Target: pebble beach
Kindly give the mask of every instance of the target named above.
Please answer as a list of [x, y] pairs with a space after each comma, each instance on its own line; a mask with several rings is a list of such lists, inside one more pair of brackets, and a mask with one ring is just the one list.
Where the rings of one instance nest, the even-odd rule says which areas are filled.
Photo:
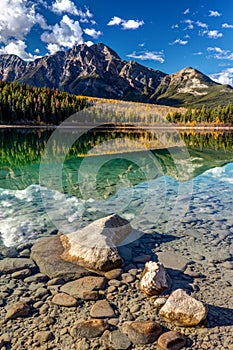
[[[122, 268], [105, 273], [100, 282], [94, 289], [87, 292], [85, 285], [71, 286], [64, 276], [51, 279], [40, 271], [38, 267], [30, 258], [32, 242], [22, 244], [16, 248], [4, 248], [0, 262], [1, 330], [0, 343], [1, 349], [102, 349], [159, 349], [157, 341], [142, 345], [135, 344], [126, 336], [125, 329], [128, 323], [137, 321], [142, 323], [146, 321], [156, 322], [162, 329], [163, 334], [169, 331], [174, 331], [185, 336], [186, 342], [185, 348], [196, 350], [202, 349], [233, 350], [233, 340], [232, 336], [233, 326], [232, 292], [233, 270], [233, 262], [228, 260], [208, 257], [207, 243], [210, 238], [203, 239], [197, 229], [191, 228], [186, 218], [187, 235], [179, 234], [175, 244], [171, 236], [157, 233], [147, 233], [142, 237], [126, 246], [120, 247], [120, 252], [125, 262]], [[180, 327], [159, 319], [159, 309], [171, 291], [180, 288], [208, 306], [208, 317], [204, 322], [195, 327]], [[162, 293], [159, 298], [155, 297], [150, 298], [140, 291], [139, 283], [146, 261], [158, 260], [163, 263], [168, 273], [171, 283], [169, 290]], [[218, 244], [224, 244], [229, 245], [232, 236], [226, 235], [218, 241], [216, 237], [211, 237], [213, 245], [218, 250]], [[97, 321], [97, 333], [85, 328], [85, 321]], [[201, 244], [202, 249], [197, 255], [196, 248]], [[91, 276], [89, 276], [88, 286], [91, 286]], [[167, 347], [167, 349], [179, 349], [179, 347]]]

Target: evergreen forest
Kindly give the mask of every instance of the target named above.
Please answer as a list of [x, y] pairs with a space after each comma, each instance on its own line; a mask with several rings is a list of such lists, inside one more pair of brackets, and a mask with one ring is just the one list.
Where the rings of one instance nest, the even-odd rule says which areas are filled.
[[172, 123], [179, 124], [189, 124], [194, 125], [198, 123], [203, 124], [212, 124], [217, 125], [221, 124], [228, 125], [233, 125], [233, 104], [229, 104], [225, 106], [210, 107], [202, 106], [202, 108], [196, 109], [188, 109], [185, 113], [177, 111], [173, 113], [168, 113], [167, 117], [167, 121]]
[[58, 125], [71, 115], [88, 106], [87, 98], [80, 97], [56, 90], [45, 87], [41, 88], [29, 86], [25, 84], [20, 84], [16, 82], [8, 82], [0, 81], [0, 124], [13, 125]]

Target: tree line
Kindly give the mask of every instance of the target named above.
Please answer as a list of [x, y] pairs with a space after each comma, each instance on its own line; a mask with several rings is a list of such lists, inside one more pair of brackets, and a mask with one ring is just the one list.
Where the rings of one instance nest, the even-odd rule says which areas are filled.
[[189, 131], [185, 131], [180, 134], [182, 139], [188, 148], [188, 150], [192, 149], [209, 150], [218, 150], [231, 151], [232, 153], [233, 147], [233, 133], [229, 132], [212, 132], [202, 133]]
[[233, 124], [233, 104], [229, 104], [225, 106], [218, 105], [217, 107], [210, 107], [202, 106], [202, 108], [189, 109], [184, 113], [177, 111], [173, 113], [168, 113], [166, 118], [168, 122], [175, 123], [179, 124], [179, 123], [183, 124], [192, 123], [190, 124], [200, 123], [223, 124]]
[[11, 82], [11, 83], [0, 80], [0, 124], [11, 124], [15, 125], [19, 124], [23, 125], [28, 124], [34, 125], [35, 124], [50, 124], [57, 125], [73, 114], [88, 106], [88, 102], [86, 98], [76, 96], [56, 89], [32, 87], [25, 84], [20, 84], [16, 82]]
[[[92, 103], [86, 98], [76, 96], [56, 89], [32, 87], [25, 84], [20, 84], [16, 82], [6, 82], [0, 80], [0, 124], [18, 125], [16, 124], [24, 125], [28, 124], [33, 125], [58, 125], [67, 118], [73, 114], [90, 105]], [[210, 107], [202, 106], [201, 108], [182, 110], [168, 113], [166, 117], [167, 121], [173, 123], [189, 124], [194, 125], [198, 123], [223, 124], [233, 124], [233, 104], [229, 104], [225, 106]], [[143, 122], [148, 124], [161, 122], [160, 115], [164, 115], [164, 110], [155, 109], [149, 105], [129, 103], [125, 107], [122, 103], [112, 104], [111, 110], [104, 110], [106, 118], [113, 121], [114, 115], [119, 122], [119, 115], [121, 120], [125, 122]], [[96, 113], [96, 115], [100, 114], [101, 118], [103, 117], [103, 111], [101, 107]]]

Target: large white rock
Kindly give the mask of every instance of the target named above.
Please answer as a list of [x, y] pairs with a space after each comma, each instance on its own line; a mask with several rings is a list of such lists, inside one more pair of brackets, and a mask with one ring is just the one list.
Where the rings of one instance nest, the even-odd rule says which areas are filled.
[[61, 257], [65, 260], [82, 266], [91, 269], [99, 271], [107, 271], [122, 266], [123, 261], [118, 251], [117, 246], [121, 244], [131, 232], [132, 228], [129, 222], [117, 215], [112, 215], [98, 220], [83, 228], [69, 234], [60, 236], [61, 241], [64, 248], [64, 251]]
[[161, 293], [169, 287], [168, 275], [162, 263], [150, 261], [146, 263], [140, 282], [140, 288], [142, 292], [149, 296], [157, 295]]
[[208, 310], [206, 306], [201, 302], [190, 296], [184, 291], [182, 289], [178, 289], [173, 291], [164, 305], [160, 310], [159, 313], [160, 318], [164, 320], [172, 323], [178, 326], [193, 326], [197, 325], [207, 317]]

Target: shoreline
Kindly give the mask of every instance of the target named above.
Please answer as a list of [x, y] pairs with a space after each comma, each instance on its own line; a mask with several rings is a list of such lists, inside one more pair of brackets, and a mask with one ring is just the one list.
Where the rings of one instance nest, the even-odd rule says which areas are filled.
[[[197, 126], [181, 125], [165, 125], [161, 124], [155, 125], [140, 124], [136, 125], [110, 125], [106, 127], [103, 127], [89, 124], [91, 125], [78, 125], [78, 128], [93, 128], [107, 131], [110, 130], [114, 130], [118, 129], [119, 130], [138, 130], [142, 129], [147, 130], [156, 129], [154, 130], [168, 131], [166, 130], [173, 131], [179, 130], [183, 131], [187, 130], [200, 131], [205, 131], [209, 132], [214, 131], [233, 131], [233, 126], [223, 126], [201, 125]], [[50, 129], [56, 129], [60, 126], [54, 125], [0, 125], [0, 129], [45, 129], [43, 130]], [[66, 125], [62, 128], [69, 129], [74, 129], [76, 125]]]

